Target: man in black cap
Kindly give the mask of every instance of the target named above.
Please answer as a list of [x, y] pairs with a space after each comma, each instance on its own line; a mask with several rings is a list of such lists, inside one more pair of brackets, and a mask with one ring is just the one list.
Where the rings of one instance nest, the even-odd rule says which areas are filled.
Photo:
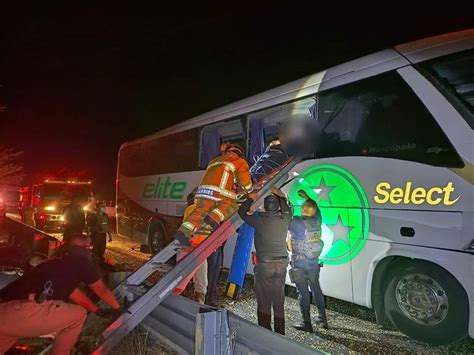
[[272, 188], [272, 193], [264, 198], [264, 212], [259, 212], [249, 215], [248, 213], [255, 198], [255, 194], [250, 194], [248, 199], [240, 206], [238, 213], [244, 221], [255, 229], [254, 240], [256, 255], [254, 274], [257, 305], [258, 325], [271, 330], [271, 311], [273, 307], [274, 317], [274, 329], [276, 333], [285, 334], [284, 302], [285, 294], [285, 283], [288, 261], [286, 241], [288, 229], [292, 217], [291, 210], [283, 193], [278, 188]]

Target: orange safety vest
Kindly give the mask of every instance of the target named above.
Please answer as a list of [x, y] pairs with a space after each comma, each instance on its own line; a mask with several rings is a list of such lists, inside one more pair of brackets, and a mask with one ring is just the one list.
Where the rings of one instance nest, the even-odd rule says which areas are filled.
[[237, 199], [235, 185], [238, 185], [247, 192], [252, 192], [252, 182], [247, 161], [234, 152], [229, 152], [216, 158], [209, 163], [203, 178], [196, 192], [196, 197], [209, 199], [219, 201], [223, 198]]

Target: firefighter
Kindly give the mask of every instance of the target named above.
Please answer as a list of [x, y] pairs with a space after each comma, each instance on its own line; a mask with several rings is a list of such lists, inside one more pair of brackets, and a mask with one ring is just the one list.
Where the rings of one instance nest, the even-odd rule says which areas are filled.
[[289, 225], [292, 217], [291, 210], [283, 193], [278, 189], [272, 187], [272, 193], [264, 198], [264, 212], [257, 212], [251, 215], [248, 214], [255, 196], [251, 195], [239, 208], [239, 215], [244, 221], [255, 229], [254, 236], [254, 241], [256, 252], [256, 256], [254, 272], [255, 287], [257, 302], [258, 325], [271, 330], [271, 311], [273, 307], [274, 319], [274, 328], [275, 332], [285, 335], [284, 301], [285, 297], [285, 282], [288, 263], [288, 257], [286, 241]]
[[105, 202], [100, 202], [96, 208], [96, 212], [88, 215], [88, 219], [87, 224], [90, 235], [92, 242], [93, 247], [92, 251], [100, 260], [104, 260], [104, 255], [106, 248], [107, 238], [107, 234], [109, 238], [109, 242], [112, 240], [110, 231], [109, 222], [109, 216], [105, 213], [106, 209], [106, 205]]
[[296, 286], [298, 293], [302, 321], [294, 325], [294, 328], [309, 332], [313, 332], [310, 314], [310, 299], [309, 288], [311, 288], [314, 302], [319, 312], [319, 316], [316, 323], [322, 325], [326, 330], [328, 327], [324, 297], [319, 283], [320, 265], [318, 259], [323, 248], [323, 243], [321, 239], [321, 214], [316, 202], [309, 197], [302, 189], [297, 193], [306, 200], [302, 206], [301, 211], [301, 217], [295, 217], [292, 221], [289, 228], [291, 256], [289, 275], [291, 280]]
[[65, 223], [65, 227], [63, 236], [63, 240], [66, 244], [70, 236], [74, 234], [81, 234], [85, 227], [85, 216], [84, 211], [78, 201], [78, 196], [71, 196], [71, 203], [65, 207], [63, 214]]
[[90, 240], [86, 235], [76, 234], [69, 237], [69, 247], [64, 256], [43, 262], [26, 272], [19, 278], [0, 290], [0, 354], [5, 353], [19, 338], [40, 336], [56, 332], [51, 354], [69, 354], [77, 340], [86, 319], [87, 311], [91, 311], [101, 316], [106, 316], [106, 311], [101, 309], [82, 292], [78, 288], [83, 281], [104, 301], [112, 308], [115, 317], [120, 315], [120, 305], [114, 295], [101, 280], [97, 268], [91, 261]]
[[246, 193], [251, 192], [252, 186], [248, 163], [244, 158], [244, 151], [238, 144], [225, 144], [220, 150], [224, 153], [209, 163], [203, 178], [196, 191], [195, 199], [196, 201], [196, 207], [183, 222], [175, 235], [175, 239], [179, 241], [181, 245], [190, 246], [190, 238], [194, 231], [200, 229], [203, 224], [209, 225], [213, 231], [217, 229], [220, 224], [234, 213], [237, 209], [237, 184]]
[[[222, 154], [209, 163], [203, 178], [196, 191], [195, 199], [196, 207], [182, 223], [175, 236], [182, 246], [190, 246], [190, 238], [195, 231], [207, 224], [210, 228], [210, 233], [218, 228], [218, 226], [238, 209], [237, 202], [237, 185], [242, 193], [248, 193], [252, 191], [252, 185], [248, 162], [244, 158], [243, 148], [236, 144], [230, 143], [223, 143], [220, 149]], [[223, 247], [221, 246], [208, 257], [208, 283], [206, 304], [217, 306], [217, 284], [223, 257]]]
[[[193, 299], [200, 304], [204, 304], [206, 296], [208, 284], [207, 271], [208, 273], [207, 260], [204, 260], [194, 272], [192, 273], [185, 279], [174, 289], [174, 293], [178, 295], [182, 293], [191, 279], [193, 279], [194, 288]], [[195, 196], [196, 188], [187, 197], [188, 205], [184, 213], [183, 219], [186, 219], [192, 211], [196, 208]], [[209, 233], [195, 232], [190, 241], [191, 247], [196, 247], [205, 240]], [[177, 255], [177, 261], [182, 259], [189, 253], [180, 251]]]

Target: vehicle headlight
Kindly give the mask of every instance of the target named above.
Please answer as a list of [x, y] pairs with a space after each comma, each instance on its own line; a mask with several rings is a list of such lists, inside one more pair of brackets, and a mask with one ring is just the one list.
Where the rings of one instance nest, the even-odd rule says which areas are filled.
[[56, 207], [54, 206], [48, 206], [44, 207], [44, 210], [47, 211], [55, 211], [56, 209]]
[[64, 221], [65, 220], [64, 216], [61, 215], [59, 219], [60, 221]]

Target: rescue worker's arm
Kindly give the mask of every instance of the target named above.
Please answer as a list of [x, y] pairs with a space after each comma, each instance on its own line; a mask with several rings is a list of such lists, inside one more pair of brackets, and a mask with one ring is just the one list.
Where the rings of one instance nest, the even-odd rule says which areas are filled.
[[99, 307], [83, 293], [83, 292], [76, 288], [71, 294], [69, 297], [70, 301], [71, 300], [75, 303], [83, 307], [87, 310], [94, 313], [98, 311]]
[[251, 198], [248, 198], [243, 202], [239, 208], [238, 213], [242, 220], [248, 224], [254, 227], [258, 220], [258, 219], [257, 215], [253, 214], [254, 215], [248, 215], [247, 212], [249, 212], [252, 204], [255, 201]]
[[248, 193], [250, 193], [253, 189], [251, 177], [249, 170], [250, 169], [248, 163], [244, 160], [246, 159], [241, 159], [242, 162], [236, 167], [235, 176], [236, 182]]
[[90, 288], [105, 302], [112, 308], [116, 310], [120, 308], [120, 304], [119, 303], [113, 294], [110, 290], [104, 283], [102, 280], [99, 280], [94, 283], [89, 285]]

